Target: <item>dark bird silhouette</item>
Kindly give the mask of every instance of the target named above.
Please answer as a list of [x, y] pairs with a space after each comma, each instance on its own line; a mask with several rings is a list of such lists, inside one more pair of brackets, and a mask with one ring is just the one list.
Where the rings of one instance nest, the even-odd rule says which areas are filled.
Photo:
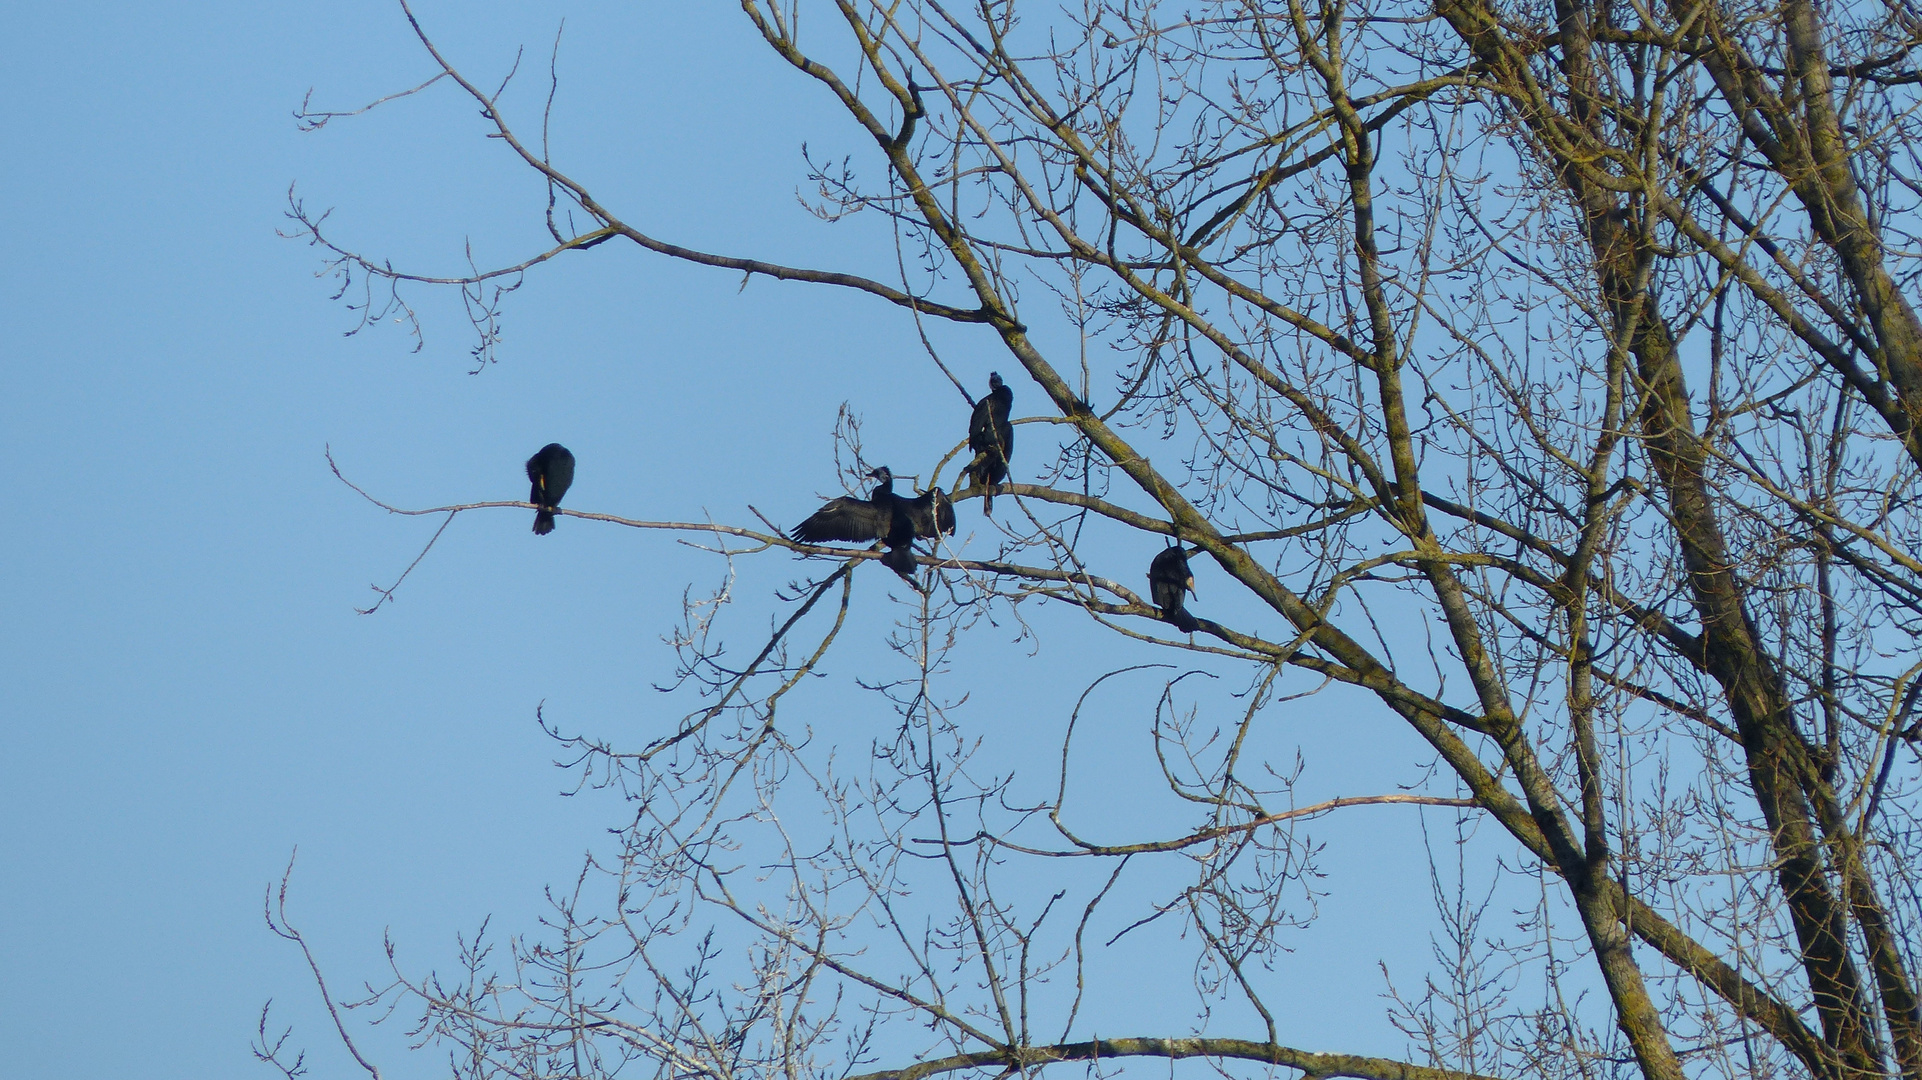
[[990, 373], [990, 393], [976, 403], [970, 420], [968, 442], [975, 455], [966, 471], [974, 486], [984, 486], [983, 512], [991, 515], [994, 486], [1007, 478], [1013, 443], [1013, 433], [1010, 417], [1013, 394], [997, 373]]
[[1185, 594], [1194, 592], [1194, 581], [1185, 548], [1177, 543], [1156, 555], [1151, 564], [1148, 575], [1153, 603], [1160, 609], [1162, 618], [1186, 633], [1193, 633], [1199, 628], [1196, 619], [1186, 611], [1184, 606]]
[[887, 548], [880, 561], [910, 582], [915, 568], [912, 541], [918, 536], [932, 538], [955, 529], [954, 510], [946, 495], [935, 489], [911, 500], [892, 493], [893, 474], [883, 465], [869, 474], [877, 483], [867, 499], [844, 497], [833, 499], [790, 531], [790, 538], [801, 543], [881, 541]]
[[529, 501], [539, 506], [533, 527], [534, 534], [543, 535], [552, 532], [555, 526], [555, 510], [573, 481], [575, 470], [575, 459], [572, 453], [558, 443], [549, 443], [526, 462], [526, 473], [532, 485]]

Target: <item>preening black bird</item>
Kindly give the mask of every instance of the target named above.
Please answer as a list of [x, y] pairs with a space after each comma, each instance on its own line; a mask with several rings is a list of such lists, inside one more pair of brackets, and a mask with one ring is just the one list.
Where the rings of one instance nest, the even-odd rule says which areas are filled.
[[1160, 609], [1162, 618], [1186, 633], [1194, 633], [1198, 628], [1198, 622], [1184, 609], [1185, 594], [1194, 592], [1194, 581], [1185, 548], [1178, 543], [1157, 554], [1151, 563], [1148, 575], [1153, 603]]
[[555, 510], [573, 481], [575, 469], [575, 458], [566, 448], [557, 443], [549, 443], [526, 462], [526, 473], [532, 485], [529, 501], [539, 506], [532, 531], [539, 536], [549, 533], [555, 528]]
[[1011, 420], [1012, 392], [997, 373], [990, 373], [990, 393], [976, 403], [970, 420], [968, 443], [975, 456], [966, 470], [974, 485], [984, 487], [983, 512], [991, 515], [994, 486], [1007, 478], [1013, 442]]
[[877, 483], [867, 499], [844, 497], [833, 499], [790, 531], [790, 538], [801, 543], [881, 541], [888, 549], [880, 561], [911, 581], [915, 566], [912, 542], [916, 536], [935, 537], [935, 530], [944, 524], [947, 532], [954, 531], [954, 514], [946, 496], [935, 489], [913, 500], [894, 495], [892, 471], [882, 465], [869, 474]]

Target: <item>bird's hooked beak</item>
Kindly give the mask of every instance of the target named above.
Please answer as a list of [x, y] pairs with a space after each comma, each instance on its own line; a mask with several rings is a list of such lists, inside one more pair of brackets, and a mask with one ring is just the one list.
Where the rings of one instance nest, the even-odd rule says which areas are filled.
[[1192, 595], [1198, 596], [1198, 592], [1195, 586], [1194, 579], [1191, 574], [1187, 579], [1185, 585], [1188, 592]]

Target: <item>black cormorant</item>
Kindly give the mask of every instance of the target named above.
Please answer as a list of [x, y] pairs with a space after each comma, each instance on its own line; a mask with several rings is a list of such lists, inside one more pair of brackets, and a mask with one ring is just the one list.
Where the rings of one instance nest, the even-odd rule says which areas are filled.
[[991, 514], [994, 486], [1007, 478], [1013, 442], [1011, 419], [1012, 392], [997, 373], [990, 373], [990, 393], [976, 403], [970, 420], [968, 443], [975, 456], [966, 470], [974, 485], [984, 487], [983, 513]]
[[558, 443], [549, 443], [526, 462], [526, 473], [532, 485], [529, 501], [539, 506], [533, 528], [535, 534], [544, 535], [553, 531], [555, 524], [555, 510], [572, 482], [575, 470], [575, 460], [572, 453]]
[[1186, 633], [1194, 633], [1198, 628], [1198, 622], [1184, 609], [1185, 594], [1194, 592], [1194, 581], [1185, 548], [1177, 542], [1156, 555], [1151, 564], [1148, 575], [1153, 603], [1160, 609], [1162, 618]]
[[789, 532], [790, 539], [801, 543], [881, 541], [887, 548], [880, 561], [911, 582], [915, 566], [912, 542], [916, 535], [935, 535], [932, 531], [922, 534], [917, 527], [917, 508], [933, 527], [937, 513], [952, 532], [954, 514], [944, 494], [937, 498], [934, 490], [917, 499], [905, 499], [893, 494], [891, 470], [881, 465], [868, 474], [877, 482], [868, 499], [842, 497], [831, 500]]

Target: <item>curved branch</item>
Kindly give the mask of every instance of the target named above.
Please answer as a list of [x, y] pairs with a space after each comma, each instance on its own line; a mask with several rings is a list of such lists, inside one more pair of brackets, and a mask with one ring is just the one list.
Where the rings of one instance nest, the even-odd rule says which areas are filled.
[[1493, 1080], [1474, 1074], [1358, 1055], [1315, 1053], [1278, 1044], [1228, 1038], [1198, 1037], [1190, 1038], [1124, 1038], [980, 1051], [926, 1061], [902, 1068], [856, 1075], [847, 1080], [916, 1080], [947, 1073], [993, 1067], [1010, 1070], [1067, 1061], [1096, 1062], [1105, 1058], [1148, 1057], [1172, 1060], [1198, 1058], [1245, 1060], [1298, 1069], [1308, 1078], [1350, 1077], [1365, 1080]]
[[[1125, 856], [1178, 851], [1226, 836], [1247, 833], [1262, 827], [1320, 815], [1338, 809], [1356, 806], [1405, 804], [1473, 809], [1482, 805], [1472, 799], [1402, 794], [1375, 796], [1339, 797], [1304, 807], [1262, 816], [1237, 824], [1207, 828], [1176, 839], [1119, 845], [1099, 845], [1079, 838], [1057, 820], [1052, 821], [1063, 837], [1076, 846], [1077, 850], [1068, 851], [1031, 848], [980, 832], [970, 840], [983, 841], [1024, 854], [1055, 858], [1071, 858], [1091, 856]], [[940, 843], [923, 838], [919, 843]]]
[[[499, 112], [496, 98], [459, 73], [425, 32], [407, 0], [397, 0], [413, 32], [443, 73], [481, 105], [484, 118], [495, 128], [493, 136], [505, 143], [522, 161], [567, 193], [579, 206], [600, 222], [602, 226], [516, 266], [454, 278], [428, 278], [402, 274], [322, 240], [324, 245], [355, 262], [368, 272], [392, 279], [466, 285], [523, 270], [567, 250], [592, 246], [618, 234], [649, 250], [684, 261], [787, 280], [833, 285], [869, 293], [902, 307], [957, 322], [986, 323], [992, 318], [986, 310], [957, 308], [915, 296], [903, 290], [855, 274], [799, 268], [769, 262], [708, 253], [661, 241], [627, 224], [594, 198], [585, 186], [554, 167], [551, 162], [522, 143]], [[317, 223], [302, 221], [319, 241]], [[437, 76], [410, 93], [417, 92], [441, 77]]]

